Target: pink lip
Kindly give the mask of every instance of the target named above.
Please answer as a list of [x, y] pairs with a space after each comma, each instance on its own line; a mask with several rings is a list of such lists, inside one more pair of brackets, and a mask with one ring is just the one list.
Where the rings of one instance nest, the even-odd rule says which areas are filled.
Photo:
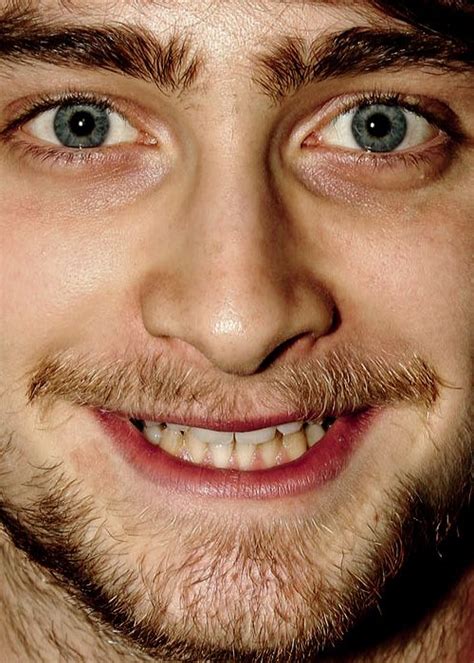
[[[189, 416], [189, 415], [177, 418], [172, 415], [166, 415], [162, 413], [159, 417], [140, 413], [139, 417], [135, 415], [135, 419], [143, 421], [174, 424], [180, 424], [192, 427], [213, 430], [223, 432], [245, 432], [269, 427], [273, 427], [293, 421], [305, 421], [305, 416], [299, 413], [295, 413], [278, 415], [262, 415], [243, 420], [235, 420], [218, 421], [203, 417]], [[124, 419], [128, 419], [128, 415], [124, 413], [119, 413]]]
[[168, 454], [158, 447], [150, 444], [137, 429], [118, 415], [94, 410], [99, 422], [128, 464], [145, 479], [170, 492], [190, 495], [232, 499], [267, 499], [296, 496], [316, 490], [336, 478], [348, 463], [355, 448], [379, 411], [374, 410], [339, 418], [333, 425], [320, 442], [295, 461], [268, 469], [246, 472], [233, 469], [220, 469], [193, 465]]

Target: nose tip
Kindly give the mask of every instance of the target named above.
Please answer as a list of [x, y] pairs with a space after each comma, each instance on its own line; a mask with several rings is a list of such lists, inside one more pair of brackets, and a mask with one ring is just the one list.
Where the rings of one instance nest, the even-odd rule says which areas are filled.
[[270, 355], [286, 340], [282, 334], [284, 324], [278, 311], [273, 306], [263, 310], [250, 310], [245, 313], [238, 308], [238, 301], [235, 305], [227, 299], [214, 313], [209, 320], [208, 334], [199, 341], [197, 346], [200, 352], [215, 366], [223, 372], [242, 376], [256, 373], [262, 366]]
[[268, 367], [268, 365], [291, 356], [300, 356], [308, 353], [319, 335], [327, 331], [331, 327], [332, 317], [329, 311], [323, 327], [313, 329], [309, 324], [307, 329], [299, 327], [293, 328], [273, 310], [269, 309], [250, 319], [244, 320], [240, 314], [230, 305], [222, 308], [212, 321], [205, 343], [196, 347], [214, 366], [224, 373], [241, 376], [250, 376]]
[[[204, 279], [196, 277], [186, 283], [171, 297], [155, 297], [156, 290], [143, 301], [143, 316], [148, 333], [156, 337], [164, 337], [179, 340], [186, 359], [197, 365], [202, 364], [202, 358], [223, 373], [244, 376], [254, 374], [284, 354], [307, 351], [316, 339], [329, 332], [333, 322], [333, 307], [331, 298], [320, 289], [311, 288], [295, 279], [288, 286], [288, 277], [259, 279], [251, 275], [239, 278], [227, 272], [220, 278], [208, 276]], [[303, 337], [308, 342], [302, 343]]]

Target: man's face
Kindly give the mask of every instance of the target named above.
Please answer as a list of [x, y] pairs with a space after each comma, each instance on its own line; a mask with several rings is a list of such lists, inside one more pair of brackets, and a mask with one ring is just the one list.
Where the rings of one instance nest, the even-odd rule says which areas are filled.
[[[0, 196], [2, 309], [0, 409], [2, 513], [35, 553], [78, 598], [151, 653], [211, 656], [212, 652], [324, 647], [338, 640], [376, 598], [384, 578], [399, 562], [395, 553], [415, 495], [436, 510], [448, 502], [460, 503], [469, 458], [473, 325], [470, 297], [473, 201], [474, 129], [472, 73], [412, 59], [425, 41], [409, 36], [390, 51], [389, 35], [377, 42], [372, 31], [415, 29], [359, 4], [188, 1], [170, 3], [38, 2], [34, 26], [18, 13], [9, 15], [11, 35], [23, 47], [0, 63]], [[50, 57], [21, 34], [30, 29], [60, 35], [75, 30], [66, 50], [48, 45]], [[104, 47], [104, 33], [116, 31]]]

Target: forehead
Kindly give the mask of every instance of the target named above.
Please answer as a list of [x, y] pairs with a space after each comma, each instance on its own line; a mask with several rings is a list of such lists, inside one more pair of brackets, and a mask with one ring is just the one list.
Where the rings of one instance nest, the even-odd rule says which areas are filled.
[[278, 34], [298, 31], [309, 38], [331, 29], [342, 29], [356, 25], [366, 24], [386, 30], [392, 27], [409, 27], [419, 31], [446, 36], [472, 44], [474, 7], [471, 0], [418, 0], [414, 2], [406, 0], [96, 0], [92, 3], [88, 0], [0, 0], [0, 10], [41, 14], [42, 18], [46, 17], [65, 21], [73, 19], [75, 23], [125, 22], [145, 26], [149, 29], [162, 33], [188, 34], [194, 36], [196, 41], [207, 35], [213, 44], [217, 46], [225, 44], [230, 47], [252, 41], [254, 46]]
[[93, 4], [87, 0], [37, 0], [32, 2], [27, 0], [5, 1], [0, 0], [0, 7], [5, 8], [13, 7], [21, 11], [23, 7], [54, 19], [70, 19], [99, 22], [103, 20], [129, 20], [135, 23], [156, 27], [160, 31], [178, 30], [191, 32], [195, 34], [218, 29], [222, 32], [236, 33], [242, 37], [258, 26], [272, 32], [282, 31], [291, 26], [315, 30], [320, 30], [337, 21], [348, 20], [352, 22], [369, 11], [374, 16], [377, 12], [369, 9], [367, 2], [352, 0], [258, 0], [180, 0], [95, 0]]
[[[367, 3], [350, 0], [96, 0], [92, 3], [88, 0], [17, 0], [5, 3], [0, 0], [0, 6], [13, 4], [20, 12], [23, 5], [44, 20], [61, 23], [107, 26], [118, 22], [143, 28], [163, 42], [171, 37], [185, 39], [190, 50], [200, 59], [205, 59], [209, 65], [226, 68], [232, 63], [233, 69], [252, 66], [251, 58], [270, 48], [281, 38], [295, 37], [309, 43], [327, 33], [340, 32], [356, 25], [368, 25]], [[370, 11], [372, 22], [377, 15], [375, 11]]]
[[211, 69], [227, 70], [231, 62], [233, 70], [252, 67], [251, 58], [280, 38], [295, 36], [309, 42], [326, 32], [339, 31], [361, 23], [353, 2], [329, 2], [289, 0], [98, 0], [86, 0], [17, 0], [5, 3], [0, 0], [0, 5], [13, 6], [20, 12], [24, 6], [28, 14], [38, 14], [44, 22], [107, 26], [117, 22], [142, 28], [162, 43], [174, 36], [187, 41], [188, 50], [200, 60], [204, 59]]

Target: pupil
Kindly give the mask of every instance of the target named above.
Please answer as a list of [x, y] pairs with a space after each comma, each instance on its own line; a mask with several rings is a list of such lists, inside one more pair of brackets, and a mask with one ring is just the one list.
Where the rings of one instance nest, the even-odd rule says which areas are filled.
[[390, 134], [392, 128], [392, 124], [390, 119], [385, 115], [381, 113], [376, 113], [369, 117], [366, 125], [368, 133], [372, 136], [376, 138], [382, 138]]
[[408, 131], [408, 124], [403, 108], [384, 104], [370, 104], [366, 106], [361, 106], [354, 114], [351, 127], [353, 136], [357, 144], [366, 151], [379, 152], [391, 152], [403, 143]]
[[78, 111], [71, 117], [70, 122], [70, 129], [72, 133], [78, 136], [84, 137], [92, 133], [96, 125], [95, 121], [91, 114], [84, 111]]

